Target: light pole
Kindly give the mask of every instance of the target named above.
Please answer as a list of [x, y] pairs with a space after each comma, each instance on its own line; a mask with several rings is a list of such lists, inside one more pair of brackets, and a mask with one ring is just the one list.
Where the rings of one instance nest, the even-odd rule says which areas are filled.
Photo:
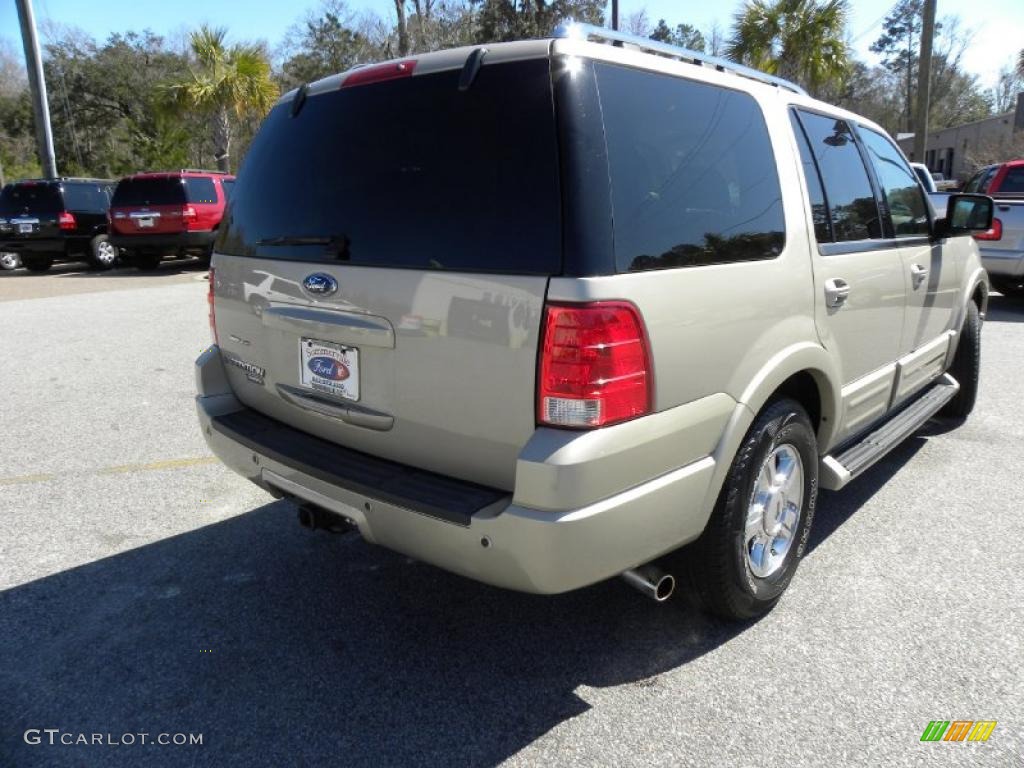
[[44, 74], [31, 0], [16, 0], [17, 7], [25, 55], [29, 87], [33, 103], [34, 116], [38, 155], [45, 177], [51, 179], [56, 178], [57, 173]]
[[936, 0], [925, 0], [919, 64], [919, 79], [917, 93], [913, 159], [917, 162], [925, 162], [930, 94], [930, 76], [936, 9]]

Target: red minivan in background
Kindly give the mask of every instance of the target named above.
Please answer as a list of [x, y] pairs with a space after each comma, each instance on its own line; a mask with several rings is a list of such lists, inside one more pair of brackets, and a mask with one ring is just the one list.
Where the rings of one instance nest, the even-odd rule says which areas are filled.
[[141, 173], [122, 178], [118, 183], [111, 202], [109, 236], [111, 243], [124, 250], [123, 260], [143, 270], [156, 269], [165, 255], [193, 255], [208, 263], [220, 223], [225, 213], [234, 177], [223, 172], [191, 169], [181, 171]]

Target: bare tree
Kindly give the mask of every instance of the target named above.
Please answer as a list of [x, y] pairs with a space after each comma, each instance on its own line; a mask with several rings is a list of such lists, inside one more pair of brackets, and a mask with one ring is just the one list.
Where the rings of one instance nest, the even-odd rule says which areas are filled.
[[640, 10], [630, 14], [626, 18], [625, 23], [622, 27], [623, 31], [637, 36], [646, 37], [650, 34], [652, 27], [646, 9], [642, 8]]

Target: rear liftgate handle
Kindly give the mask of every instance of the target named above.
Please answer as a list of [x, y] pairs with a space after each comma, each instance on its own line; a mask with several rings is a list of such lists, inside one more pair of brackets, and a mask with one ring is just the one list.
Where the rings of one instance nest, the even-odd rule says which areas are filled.
[[826, 303], [829, 308], [837, 308], [843, 305], [846, 301], [850, 292], [850, 286], [843, 278], [831, 278], [825, 281], [824, 288]]

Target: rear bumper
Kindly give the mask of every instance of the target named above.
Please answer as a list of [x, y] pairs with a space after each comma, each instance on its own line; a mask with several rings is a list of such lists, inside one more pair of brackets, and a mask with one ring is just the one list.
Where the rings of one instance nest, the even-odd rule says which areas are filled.
[[[229, 388], [218, 348], [210, 347], [197, 361], [197, 410], [201, 429], [210, 448], [226, 465], [272, 493], [307, 501], [351, 519], [366, 540], [481, 582], [526, 592], [559, 593], [589, 585], [651, 560], [699, 536], [706, 522], [705, 500], [716, 462], [708, 455], [648, 481], [587, 504], [563, 509], [540, 509], [517, 502], [522, 493], [510, 494], [435, 475], [404, 484], [379, 465], [398, 466], [321, 441], [253, 412], [240, 403]], [[480, 507], [468, 513], [464, 506], [475, 496]], [[263, 427], [248, 430], [243, 425], [263, 420]], [[447, 511], [435, 508], [446, 498], [451, 499]], [[554, 461], [547, 469], [556, 475], [559, 468]], [[572, 468], [578, 474], [581, 462], [576, 460]], [[404, 468], [408, 474], [424, 475], [416, 470]], [[355, 470], [344, 469], [356, 462]]]
[[1024, 277], [1024, 251], [979, 247], [982, 264], [989, 274], [999, 277]]
[[110, 234], [109, 239], [112, 244], [120, 248], [142, 250], [165, 250], [170, 251], [182, 249], [211, 249], [218, 233], [212, 231], [195, 231], [175, 233], [145, 234], [134, 234], [128, 235], [117, 233]]

